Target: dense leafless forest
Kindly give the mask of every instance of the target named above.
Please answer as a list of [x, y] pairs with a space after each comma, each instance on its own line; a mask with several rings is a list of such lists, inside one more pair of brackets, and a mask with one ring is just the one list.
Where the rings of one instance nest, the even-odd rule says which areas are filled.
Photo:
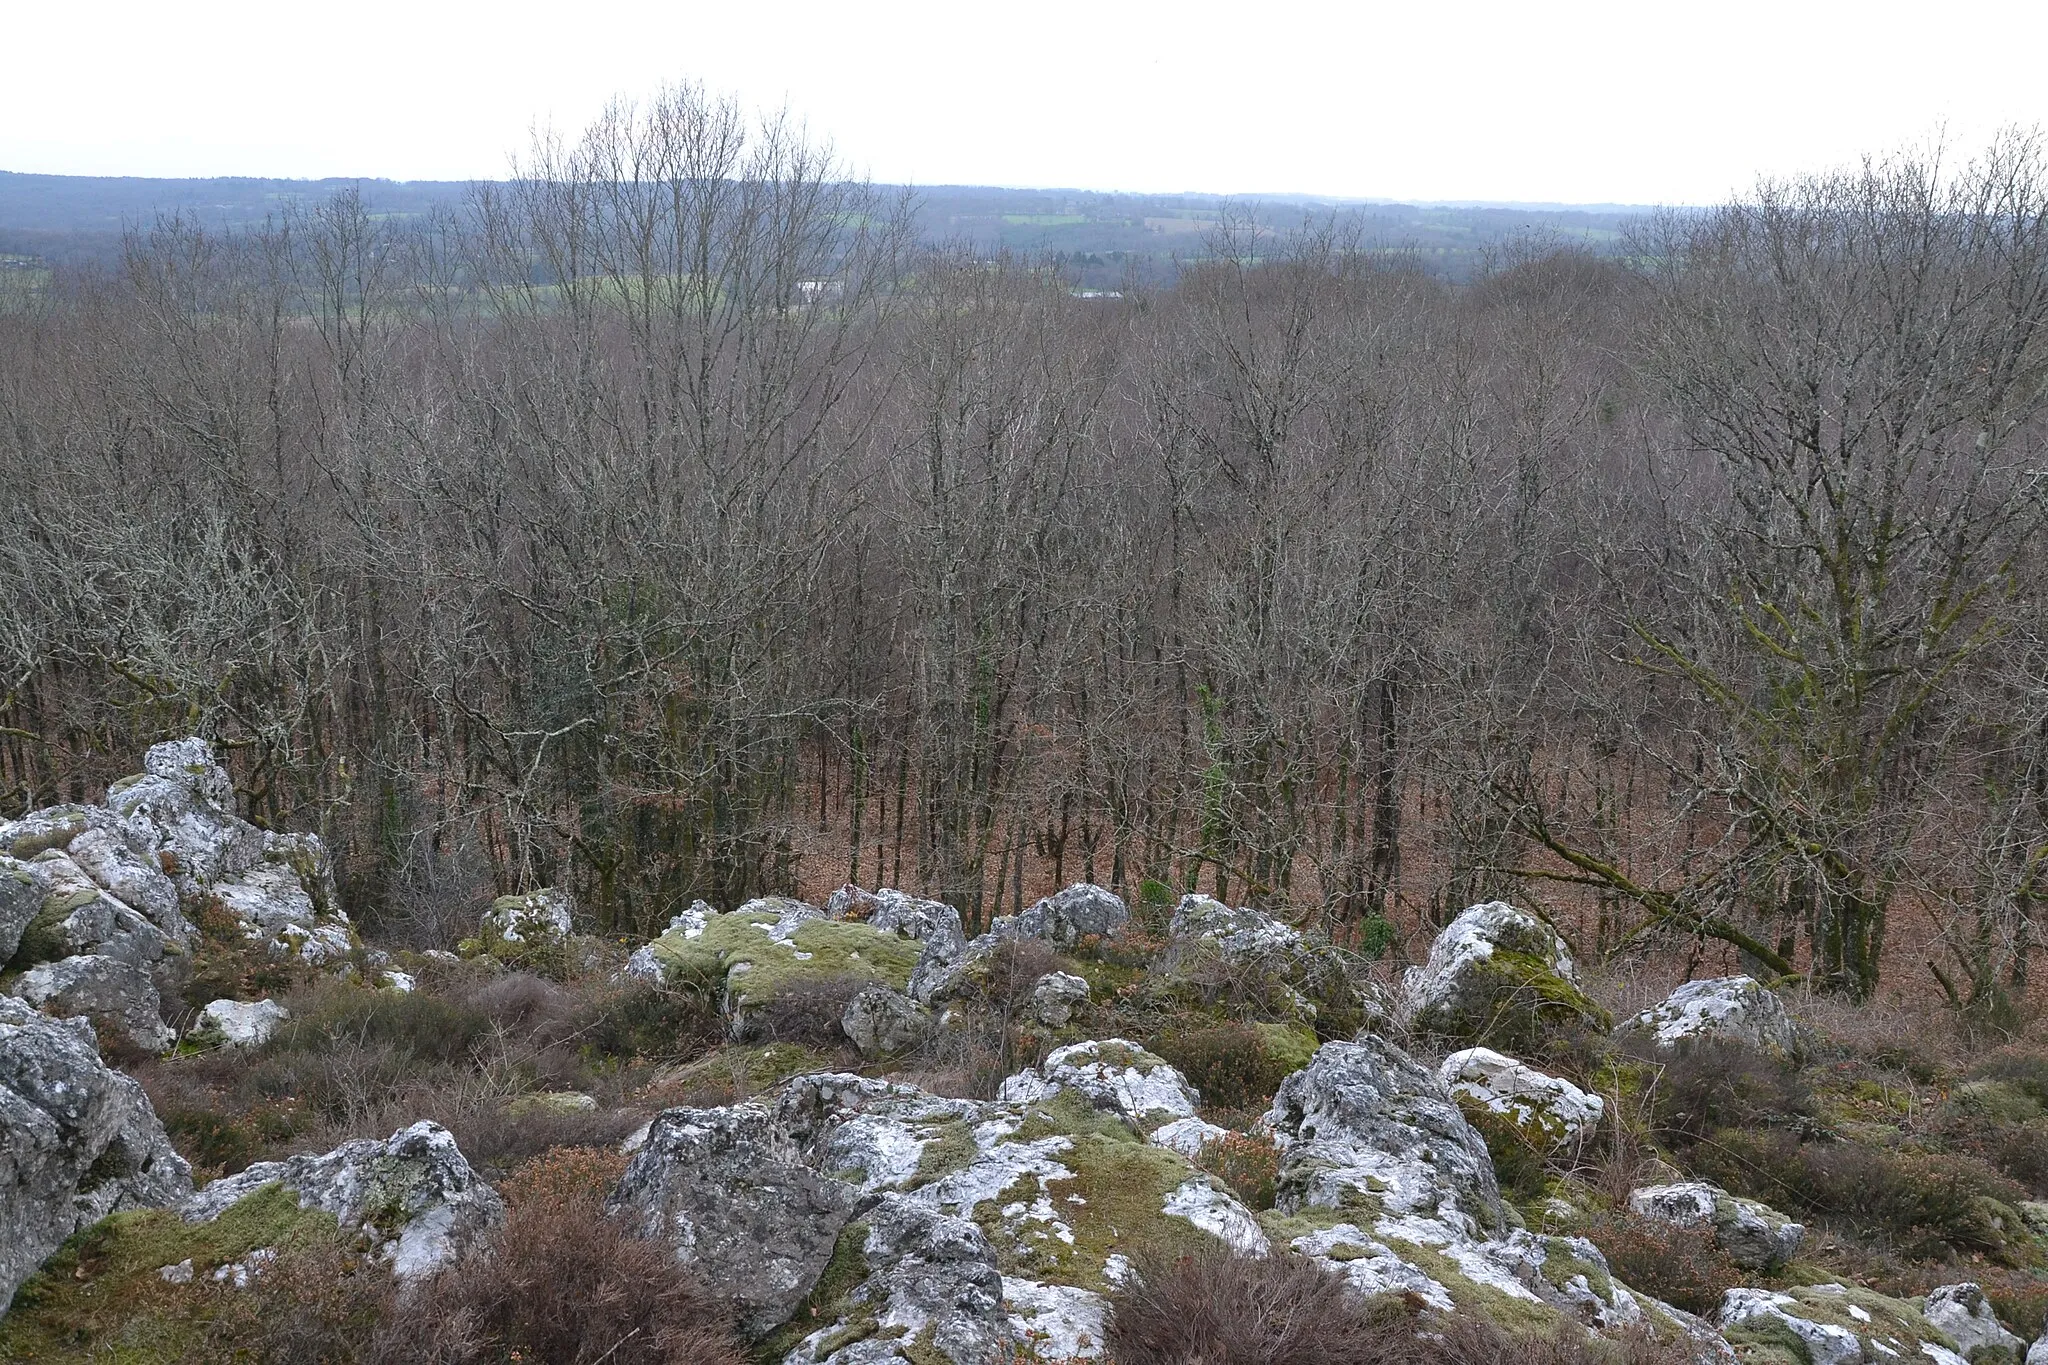
[[1465, 287], [1388, 266], [1341, 216], [1300, 229], [1226, 222], [1167, 286], [1086, 298], [1050, 263], [916, 244], [905, 203], [856, 184], [800, 137], [686, 89], [534, 148], [518, 174], [435, 220], [392, 219], [352, 192], [237, 233], [167, 219], [131, 233], [120, 270], [59, 275], [0, 302], [0, 727], [0, 811], [91, 796], [154, 740], [198, 729], [227, 746], [251, 818], [332, 839], [348, 895], [384, 933], [426, 939], [488, 892], [565, 881], [614, 933], [649, 933], [681, 902], [854, 882], [917, 886], [984, 920], [1078, 876], [1141, 895], [1148, 881], [1285, 910], [1369, 951], [1427, 942], [1423, 926], [1495, 893], [1547, 909], [1586, 951], [1729, 955], [1862, 996], [1893, 983], [1994, 1013], [2025, 989], [2048, 853], [2048, 427], [2048, 167], [2038, 138], [2011, 134], [1972, 159], [1895, 156], [1647, 222], [1615, 257], [1528, 241]]

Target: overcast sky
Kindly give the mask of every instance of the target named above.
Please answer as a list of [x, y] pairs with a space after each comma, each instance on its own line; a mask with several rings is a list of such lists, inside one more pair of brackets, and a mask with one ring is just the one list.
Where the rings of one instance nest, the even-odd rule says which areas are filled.
[[334, 5], [218, 0], [37, 3], [0, 4], [0, 169], [84, 174], [322, 176], [463, 179], [501, 175], [536, 123], [578, 128], [610, 97], [684, 78], [799, 114], [858, 171], [891, 182], [1574, 202], [1712, 202], [1763, 173], [1815, 168], [1926, 139], [1942, 125], [1956, 145], [1976, 145], [2000, 123], [2048, 123], [2048, 2], [2013, 0], [1718, 0], [1710, 4], [1603, 0], [1208, 4], [1057, 0], [994, 4], [852, 0], [710, 4], [637, 0], [358, 0]]

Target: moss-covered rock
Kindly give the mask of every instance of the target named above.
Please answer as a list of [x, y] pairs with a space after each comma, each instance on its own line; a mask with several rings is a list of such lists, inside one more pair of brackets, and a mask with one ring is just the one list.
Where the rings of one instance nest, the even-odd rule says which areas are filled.
[[1306, 1025], [1321, 1039], [1347, 1038], [1384, 1013], [1365, 984], [1353, 974], [1343, 954], [1322, 935], [1290, 926], [1252, 907], [1228, 907], [1210, 896], [1184, 896], [1173, 911], [1166, 950], [1155, 965], [1148, 985], [1162, 1003], [1177, 996], [1188, 1005], [1228, 1004], [1234, 1014]]
[[170, 1209], [115, 1213], [75, 1235], [17, 1292], [13, 1306], [0, 1323], [0, 1359], [61, 1363], [117, 1360], [126, 1365], [168, 1365], [207, 1357], [214, 1306], [210, 1294], [216, 1272], [246, 1264], [251, 1254], [340, 1236], [333, 1216], [301, 1206], [292, 1194], [273, 1182], [233, 1203], [211, 1222], [189, 1224]]
[[648, 945], [640, 961], [651, 962], [662, 977], [710, 977], [723, 981], [726, 1013], [736, 1020], [797, 983], [849, 978], [872, 981], [900, 992], [906, 989], [923, 947], [920, 943], [860, 922], [828, 920], [817, 910], [792, 902], [756, 902], [728, 914], [706, 913], [696, 922], [672, 929]]
[[1427, 963], [1408, 971], [1401, 1016], [1418, 1033], [1467, 1045], [1486, 1045], [1517, 1056], [1539, 1054], [1549, 1031], [1576, 1026], [1607, 1030], [1613, 1019], [1579, 987], [1574, 961], [1554, 929], [1534, 916], [1500, 901], [1465, 909], [1435, 940]]
[[1932, 1360], [1938, 1365], [1964, 1365], [1954, 1341], [1934, 1327], [1915, 1304], [1857, 1287], [1823, 1284], [1779, 1291], [1743, 1288], [1729, 1291], [1716, 1322], [1744, 1365], [1808, 1365], [1886, 1360]]

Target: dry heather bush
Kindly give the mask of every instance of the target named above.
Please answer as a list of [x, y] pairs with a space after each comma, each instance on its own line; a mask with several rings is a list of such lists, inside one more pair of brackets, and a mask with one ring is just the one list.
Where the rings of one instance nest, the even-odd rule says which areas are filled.
[[1955, 1015], [1926, 1000], [1897, 993], [1862, 1002], [1814, 992], [1788, 1001], [1796, 1018], [1823, 1046], [1900, 1071], [1923, 1084], [1934, 1084], [1966, 1068], [1983, 1049], [1957, 1029]]
[[[560, 984], [519, 972], [494, 976], [454, 968], [422, 979], [421, 989], [405, 995], [331, 982], [315, 983], [286, 998], [295, 1015], [264, 1049], [226, 1049], [138, 1064], [138, 1074], [181, 1152], [202, 1167], [226, 1173], [291, 1150], [323, 1150], [352, 1137], [381, 1137], [424, 1117], [450, 1127], [474, 1164], [501, 1172], [551, 1147], [616, 1141], [646, 1116], [616, 1109], [617, 1097], [635, 1087], [656, 1058], [677, 1058], [708, 1047], [706, 1015], [695, 996], [649, 985], [597, 981]], [[535, 1089], [586, 1091], [601, 1101], [595, 1112], [509, 1114], [507, 1103]]]
[[474, 1166], [488, 1174], [511, 1169], [556, 1149], [614, 1146], [648, 1119], [649, 1115], [637, 1109], [599, 1109], [561, 1113], [540, 1109], [514, 1114], [501, 1104], [493, 1103], [472, 1108], [447, 1110], [437, 1119], [453, 1133], [461, 1149]]
[[1656, 1075], [1650, 1101], [1650, 1119], [1657, 1136], [1675, 1147], [1686, 1150], [1722, 1130], [1798, 1125], [1813, 1114], [1812, 1095], [1794, 1068], [1736, 1045], [1704, 1045], [1671, 1055], [1651, 1055], [1648, 1043], [1633, 1044], [1635, 1056]]
[[1271, 1209], [1275, 1203], [1279, 1165], [1279, 1149], [1270, 1134], [1253, 1133], [1231, 1133], [1203, 1144], [1195, 1163], [1227, 1184], [1247, 1206], [1255, 1210]]
[[1181, 1071], [1200, 1093], [1205, 1106], [1233, 1110], [1265, 1107], [1296, 1063], [1274, 1052], [1256, 1029], [1245, 1023], [1226, 1023], [1203, 1027], [1167, 1029], [1148, 1041], [1150, 1048]]
[[1635, 1216], [1623, 1209], [1597, 1217], [1584, 1234], [1606, 1255], [1611, 1273], [1625, 1284], [1696, 1315], [1710, 1316], [1719, 1306], [1727, 1290], [1744, 1283], [1743, 1273], [1711, 1239], [1699, 1236], [1697, 1229], [1684, 1229]]
[[1694, 1149], [1693, 1164], [1700, 1175], [1814, 1223], [1851, 1233], [1908, 1256], [1932, 1258], [1977, 1255], [2005, 1262], [2018, 1253], [2019, 1229], [2006, 1229], [2010, 1207], [2026, 1197], [2024, 1191], [1978, 1159], [1959, 1152], [1931, 1154], [1846, 1142], [1801, 1142], [1785, 1131], [1723, 1131]]
[[602, 1213], [602, 1200], [626, 1160], [609, 1149], [565, 1149], [531, 1162], [505, 1184], [508, 1218], [499, 1234], [429, 1280], [406, 1291], [395, 1286], [384, 1265], [331, 1240], [288, 1249], [244, 1292], [220, 1291], [204, 1358], [253, 1360], [263, 1365], [480, 1365], [511, 1361], [545, 1362], [549, 1365], [744, 1365], [747, 1359], [720, 1304], [661, 1245], [640, 1239]]
[[1120, 1365], [1356, 1365], [1395, 1359], [1388, 1352], [1392, 1342], [1412, 1335], [1411, 1313], [1400, 1300], [1364, 1299], [1304, 1259], [1283, 1253], [1257, 1259], [1218, 1254], [1166, 1260], [1155, 1258], [1138, 1263], [1136, 1274], [1114, 1293], [1106, 1343]]
[[204, 1353], [192, 1362], [253, 1361], [260, 1365], [394, 1365], [416, 1359], [389, 1326], [400, 1304], [400, 1292], [385, 1263], [332, 1239], [286, 1247], [244, 1290], [206, 1284], [197, 1291], [213, 1299]]
[[846, 1046], [848, 1041], [840, 1024], [848, 1004], [874, 981], [853, 972], [795, 979], [778, 989], [774, 996], [747, 1015], [746, 1035], [759, 1041], [787, 1043], [819, 1050], [831, 1050]]
[[602, 1212], [602, 1196], [622, 1168], [622, 1159], [608, 1150], [557, 1152], [532, 1163], [507, 1184], [508, 1221], [496, 1237], [400, 1300], [382, 1331], [386, 1340], [412, 1342], [412, 1359], [430, 1365], [528, 1360], [567, 1365], [744, 1365], [745, 1359], [722, 1304], [660, 1245], [637, 1237]]
[[492, 1016], [451, 994], [422, 990], [406, 993], [372, 990], [348, 983], [323, 981], [290, 994], [284, 1002], [292, 1017], [279, 1026], [268, 1049], [272, 1054], [321, 1053], [352, 1045], [360, 1047], [381, 1046], [416, 1062], [466, 1063], [493, 1027]]
[[979, 984], [979, 1003], [1009, 1018], [1021, 1010], [1039, 981], [1046, 975], [1060, 969], [1060, 958], [1051, 946], [1040, 940], [1028, 938], [1006, 938], [996, 946], [988, 959], [984, 975]]
[[1477, 1316], [1420, 1316], [1407, 1300], [1389, 1295], [1365, 1299], [1305, 1259], [1285, 1254], [1256, 1259], [1222, 1253], [1141, 1262], [1135, 1275], [1114, 1293], [1106, 1337], [1112, 1360], [1126, 1365], [1692, 1365], [1692, 1353], [1682, 1345], [1660, 1343], [1646, 1336], [1610, 1341], [1590, 1341], [1568, 1327], [1549, 1337], [1515, 1337]]

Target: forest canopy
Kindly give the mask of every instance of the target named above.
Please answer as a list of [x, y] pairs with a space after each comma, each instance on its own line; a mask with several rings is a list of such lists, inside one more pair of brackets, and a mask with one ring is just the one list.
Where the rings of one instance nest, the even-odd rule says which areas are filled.
[[651, 934], [685, 903], [880, 881], [924, 889], [982, 923], [1077, 875], [1139, 897], [1196, 888], [1307, 919], [1374, 951], [1498, 895], [1550, 913], [1590, 952], [1716, 952], [1862, 998], [1893, 972], [1981, 1013], [2024, 991], [2048, 877], [2048, 449], [2048, 170], [2037, 134], [2009, 133], [1972, 158], [1898, 154], [1638, 223], [1615, 255], [1536, 237], [1497, 252], [1471, 284], [1450, 284], [1368, 244], [1345, 218], [1226, 216], [1174, 279], [1089, 298], [1059, 261], [917, 241], [909, 200], [858, 183], [797, 131], [685, 87], [533, 148], [514, 176], [436, 214], [392, 219], [354, 188], [236, 229], [167, 216], [127, 234], [119, 265], [0, 285], [0, 579], [0, 815], [95, 795], [153, 741], [196, 730], [224, 747], [249, 818], [330, 840], [349, 903], [393, 937], [497, 892], [562, 883], [613, 933]]

